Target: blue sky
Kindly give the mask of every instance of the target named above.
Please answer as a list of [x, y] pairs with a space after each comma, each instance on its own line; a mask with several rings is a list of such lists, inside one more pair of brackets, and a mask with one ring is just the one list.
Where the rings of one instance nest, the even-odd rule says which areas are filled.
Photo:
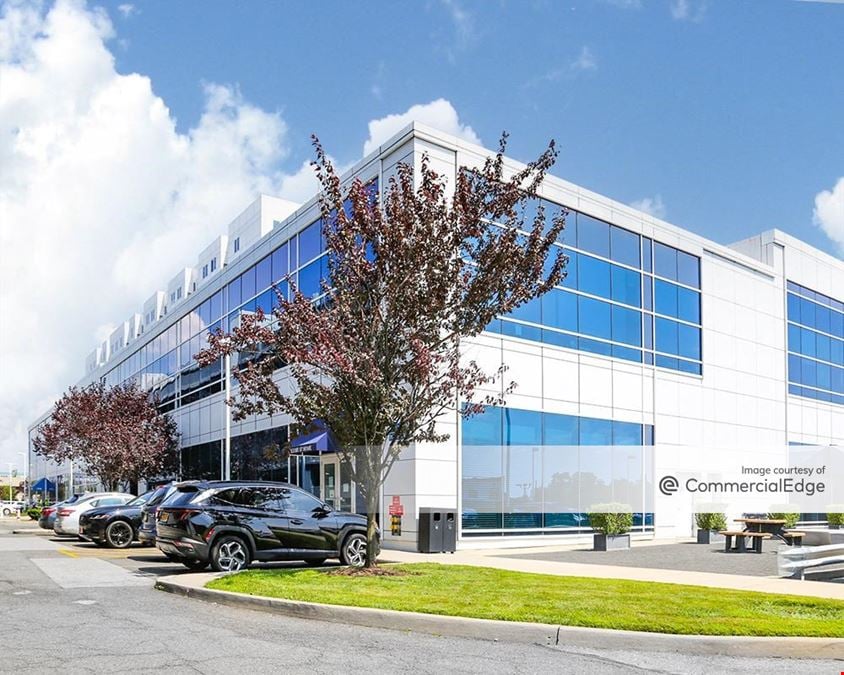
[[548, 0], [522, 1], [422, 0], [418, 2], [229, 2], [110, 0], [0, 0], [0, 316], [0, 352], [5, 358], [0, 399], [0, 461], [16, 461], [26, 444], [26, 427], [84, 374], [85, 357], [182, 267], [196, 265], [196, 256], [260, 191], [302, 201], [315, 193], [309, 135], [316, 132], [339, 165], [347, 166], [413, 117], [494, 148], [502, 129], [511, 132], [510, 155], [527, 161], [554, 137], [562, 153], [554, 174], [623, 202], [641, 206], [678, 225], [725, 243], [777, 226], [840, 258], [844, 245], [844, 2], [785, 0]]
[[239, 3], [137, 3], [125, 19], [115, 3], [106, 5], [115, 22], [119, 44], [113, 46], [119, 72], [145, 73], [184, 129], [196, 122], [204, 105], [201, 80], [237, 85], [244, 98], [266, 110], [280, 110], [290, 129], [290, 165], [308, 157], [307, 134], [317, 131], [333, 154], [346, 162], [358, 157], [368, 121], [443, 96], [489, 147], [503, 128], [511, 133], [511, 155], [527, 159], [553, 136], [563, 150], [555, 174], [625, 202], [660, 197], [668, 220], [725, 243], [775, 225], [839, 256], [834, 243], [812, 223], [814, 197], [844, 174], [844, 43], [844, 4], [777, 0], [695, 2], [596, 0], [569, 2], [463, 2], [377, 3], [250, 3], [246, 12]]

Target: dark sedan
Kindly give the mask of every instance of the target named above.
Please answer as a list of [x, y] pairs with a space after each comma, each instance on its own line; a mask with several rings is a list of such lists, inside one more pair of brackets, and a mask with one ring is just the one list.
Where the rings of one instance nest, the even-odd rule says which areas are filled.
[[137, 534], [141, 519], [141, 509], [154, 495], [156, 491], [149, 491], [135, 498], [123, 505], [98, 507], [87, 510], [79, 516], [79, 536], [86, 540], [113, 548], [128, 548], [137, 538]]
[[248, 567], [252, 561], [303, 560], [310, 565], [319, 566], [328, 558], [339, 558], [344, 565], [361, 566], [365, 563], [367, 546], [365, 516], [337, 511], [298, 487], [284, 483], [220, 481], [198, 481], [176, 485], [176, 490], [158, 510], [157, 547], [169, 557], [178, 559], [190, 569], [201, 570], [210, 564], [215, 571], [234, 571]]
[[154, 546], [156, 538], [156, 526], [158, 509], [172, 493], [177, 488], [171, 483], [158, 488], [153, 496], [141, 509], [141, 520], [138, 532], [138, 538], [141, 543], [147, 546]]

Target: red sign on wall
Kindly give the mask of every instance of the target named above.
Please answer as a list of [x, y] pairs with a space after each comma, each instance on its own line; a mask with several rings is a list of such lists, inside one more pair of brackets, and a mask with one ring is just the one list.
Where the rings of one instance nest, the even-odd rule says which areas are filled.
[[403, 506], [400, 501], [400, 496], [395, 494], [392, 498], [392, 501], [389, 507], [389, 514], [392, 515], [403, 516], [404, 512]]

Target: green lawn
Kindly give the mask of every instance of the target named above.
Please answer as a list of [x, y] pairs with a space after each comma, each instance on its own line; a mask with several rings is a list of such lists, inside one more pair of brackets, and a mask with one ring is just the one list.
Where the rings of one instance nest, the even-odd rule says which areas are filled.
[[844, 637], [844, 601], [840, 601], [660, 583], [544, 575], [477, 567], [430, 564], [403, 564], [390, 567], [408, 572], [405, 576], [354, 577], [328, 574], [320, 570], [252, 570], [211, 581], [209, 588], [263, 596], [331, 604], [379, 608], [468, 617], [681, 634]]

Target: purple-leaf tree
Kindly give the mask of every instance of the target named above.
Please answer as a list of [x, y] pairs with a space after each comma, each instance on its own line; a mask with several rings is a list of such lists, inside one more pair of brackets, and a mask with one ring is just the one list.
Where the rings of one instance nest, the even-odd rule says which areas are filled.
[[175, 423], [168, 415], [159, 413], [154, 400], [134, 382], [108, 387], [99, 381], [83, 388], [71, 387], [56, 404], [48, 421], [42, 425], [32, 444], [37, 453], [58, 463], [70, 460], [84, 464], [87, 471], [98, 478], [107, 489], [113, 490], [122, 482], [128, 484], [130, 490], [136, 490], [138, 481], [169, 474], [175, 470], [178, 444], [178, 437]]
[[[292, 299], [281, 297], [273, 316], [243, 315], [239, 326], [228, 333], [211, 334], [208, 347], [196, 356], [201, 365], [211, 363], [227, 352], [241, 355], [235, 374], [240, 386], [238, 399], [231, 402], [237, 420], [256, 413], [289, 415], [299, 430], [307, 430], [317, 419], [327, 426], [341, 447], [341, 459], [348, 464], [366, 504], [368, 523], [366, 567], [374, 566], [380, 488], [403, 449], [416, 442], [447, 440], [437, 423], [444, 414], [457, 409], [464, 417], [477, 413], [486, 405], [502, 403], [500, 396], [478, 396], [477, 390], [495, 381], [503, 372], [486, 373], [473, 361], [461, 357], [461, 342], [482, 332], [492, 320], [545, 293], [562, 279], [567, 260], [559, 248], [551, 248], [565, 227], [565, 211], [547, 221], [541, 206], [526, 218], [526, 208], [558, 155], [553, 142], [534, 162], [508, 175], [504, 161], [507, 134], [503, 135], [498, 153], [476, 169], [461, 169], [451, 187], [423, 158], [416, 174], [410, 165], [401, 165], [380, 195], [357, 179], [345, 190], [318, 140], [314, 138], [327, 269], [319, 300], [303, 296], [291, 278]], [[273, 375], [283, 366], [293, 385], [282, 391]]]

